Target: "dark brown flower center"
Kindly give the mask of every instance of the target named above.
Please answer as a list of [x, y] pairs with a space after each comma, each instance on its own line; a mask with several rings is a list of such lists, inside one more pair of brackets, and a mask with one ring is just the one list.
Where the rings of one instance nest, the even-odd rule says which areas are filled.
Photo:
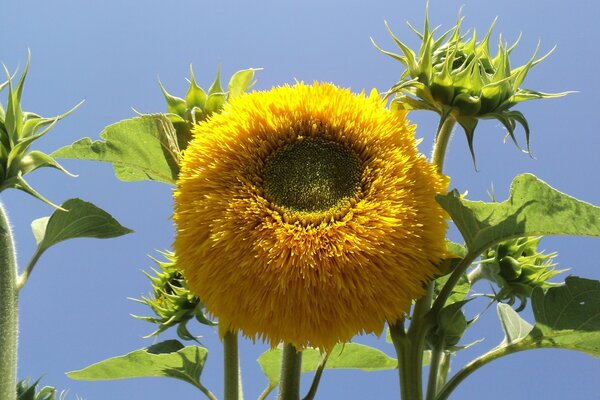
[[349, 148], [342, 144], [332, 141], [319, 138], [302, 138], [276, 150], [267, 158], [263, 172], [264, 189], [267, 198], [277, 205], [291, 211], [300, 212], [322, 212], [338, 206], [348, 199], [354, 197], [359, 187], [361, 174], [361, 164], [357, 155]]

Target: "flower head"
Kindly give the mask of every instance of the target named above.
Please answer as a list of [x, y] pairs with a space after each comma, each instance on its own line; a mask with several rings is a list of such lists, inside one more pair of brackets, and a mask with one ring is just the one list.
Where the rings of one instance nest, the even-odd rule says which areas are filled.
[[349, 341], [356, 333], [381, 333], [386, 321], [395, 322], [405, 316], [413, 300], [424, 294], [424, 284], [440, 272], [436, 266], [446, 255], [444, 212], [434, 199], [435, 194], [447, 191], [448, 180], [417, 151], [413, 127], [405, 119], [405, 113], [390, 112], [376, 93], [369, 97], [327, 84], [300, 84], [256, 92], [233, 99], [222, 112], [196, 127], [194, 139], [185, 151], [175, 199], [176, 239], [174, 245], [178, 260], [190, 287], [219, 320], [220, 333], [241, 330], [247, 337], [267, 339], [273, 346], [282, 341], [300, 347], [311, 346], [329, 349], [338, 342]]
[[494, 22], [483, 39], [478, 42], [475, 30], [470, 38], [460, 33], [462, 20], [460, 16], [455, 26], [438, 37], [434, 37], [436, 29], [430, 30], [427, 9], [425, 19], [423, 34], [408, 24], [421, 40], [421, 45], [417, 54], [395, 36], [386, 24], [389, 33], [403, 54], [396, 54], [382, 49], [375, 44], [378, 50], [402, 63], [406, 69], [399, 81], [387, 93], [397, 95], [392, 104], [394, 108], [410, 110], [419, 109], [436, 111], [441, 116], [440, 127], [448, 117], [454, 118], [464, 128], [471, 153], [474, 159], [473, 138], [479, 119], [496, 119], [501, 122], [516, 145], [520, 147], [514, 134], [517, 124], [521, 124], [525, 131], [526, 147], [525, 151], [529, 152], [529, 124], [521, 112], [511, 109], [517, 104], [528, 100], [550, 98], [563, 96], [569, 93], [545, 93], [522, 88], [521, 85], [531, 68], [543, 61], [552, 51], [537, 59], [537, 50], [526, 64], [512, 69], [509, 56], [519, 41], [510, 46], [504, 43], [500, 37], [496, 55], [492, 56], [489, 48]]

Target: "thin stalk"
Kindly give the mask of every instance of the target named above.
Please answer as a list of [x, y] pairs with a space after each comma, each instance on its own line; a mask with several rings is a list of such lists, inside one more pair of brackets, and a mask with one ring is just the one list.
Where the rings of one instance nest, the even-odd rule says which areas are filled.
[[434, 400], [441, 387], [445, 384], [449, 367], [449, 363], [450, 355], [445, 350], [445, 341], [442, 337], [439, 342], [433, 346], [430, 362], [429, 375], [428, 379], [426, 400]]
[[317, 368], [310, 388], [303, 400], [313, 400], [315, 396], [324, 370], [329, 356], [327, 353], [323, 353], [319, 364]]
[[437, 165], [439, 172], [442, 173], [444, 165], [445, 157], [448, 145], [450, 141], [456, 121], [452, 116], [448, 116], [443, 123], [439, 128], [435, 140], [431, 160], [433, 164]]
[[16, 399], [17, 372], [18, 316], [18, 292], [16, 284], [17, 276], [17, 265], [13, 238], [8, 219], [3, 206], [0, 203], [0, 399]]
[[435, 399], [436, 400], [447, 400], [456, 387], [469, 376], [478, 369], [494, 360], [507, 355], [530, 349], [529, 347], [523, 346], [519, 343], [517, 344], [494, 349], [478, 358], [466, 365], [451, 378], [441, 389]]
[[44, 251], [37, 249], [29, 262], [24, 270], [17, 279], [17, 289], [20, 290], [26, 283], [34, 267]]
[[277, 387], [277, 385], [273, 385], [269, 384], [265, 390], [261, 393], [257, 399], [258, 400], [265, 400], [269, 394], [273, 391], [273, 389]]
[[238, 342], [237, 333], [227, 332], [223, 338], [224, 360], [224, 400], [239, 400], [243, 399], [240, 380], [239, 367]]
[[300, 381], [302, 358], [302, 352], [296, 350], [295, 346], [291, 344], [286, 344], [283, 350], [282, 363], [280, 378], [278, 400], [300, 400]]
[[483, 268], [482, 268], [480, 264], [479, 266], [475, 267], [472, 271], [467, 274], [467, 278], [471, 286], [475, 284], [478, 281], [484, 278]]

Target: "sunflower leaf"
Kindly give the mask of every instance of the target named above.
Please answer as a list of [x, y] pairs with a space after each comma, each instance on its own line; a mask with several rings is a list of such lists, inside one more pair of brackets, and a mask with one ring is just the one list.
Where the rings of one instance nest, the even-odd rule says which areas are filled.
[[[334, 347], [330, 354], [325, 369], [357, 369], [365, 371], [375, 371], [397, 369], [397, 360], [388, 356], [380, 350], [361, 344], [349, 343], [343, 345], [339, 344]], [[269, 382], [269, 386], [276, 386], [279, 382], [279, 376], [283, 351], [280, 347], [276, 349], [269, 350], [262, 354], [257, 360]], [[302, 365], [302, 373], [314, 371], [317, 369], [321, 360], [321, 354], [319, 350], [311, 348], [303, 350]]]
[[558, 191], [531, 174], [523, 174], [515, 178], [512, 184], [509, 199], [500, 203], [495, 202], [489, 203], [462, 199], [459, 193], [455, 190], [448, 194], [437, 196], [437, 201], [450, 215], [466, 242], [470, 254], [480, 254], [486, 249], [495, 244], [512, 238], [541, 235], [563, 235], [600, 236], [600, 208], [578, 200]]
[[92, 204], [79, 199], [75, 198], [66, 201], [60, 206], [67, 211], [55, 210], [50, 217], [37, 220], [32, 223], [32, 228], [38, 244], [38, 252], [43, 251], [58, 243], [69, 239], [85, 237], [98, 238], [112, 238], [133, 232], [131, 230], [120, 225], [111, 215]]
[[175, 129], [169, 119], [163, 115], [157, 114], [155, 115], [145, 115], [128, 120], [124, 120], [108, 126], [100, 133], [100, 137], [105, 140], [93, 141], [88, 137], [77, 141], [52, 153], [51, 157], [112, 162], [116, 177], [124, 181], [154, 180], [174, 185], [179, 171], [178, 163], [179, 159], [179, 151]]
[[168, 377], [182, 380], [200, 389], [204, 389], [200, 382], [200, 378], [208, 353], [207, 349], [197, 346], [183, 346], [178, 340], [167, 340], [144, 349], [137, 350], [122, 356], [110, 358], [91, 365], [80, 370], [68, 372], [67, 376], [72, 379], [89, 381], [110, 380], [147, 377]]
[[521, 318], [510, 306], [503, 304], [498, 304], [498, 312], [505, 335], [505, 339], [494, 351], [506, 349], [506, 354], [517, 351], [541, 348], [558, 348], [574, 350], [586, 353], [596, 357], [600, 357], [600, 281], [586, 279], [570, 276], [566, 280], [564, 285], [553, 287], [545, 291], [539, 287], [534, 290], [532, 298], [532, 306], [536, 324], [532, 326]]

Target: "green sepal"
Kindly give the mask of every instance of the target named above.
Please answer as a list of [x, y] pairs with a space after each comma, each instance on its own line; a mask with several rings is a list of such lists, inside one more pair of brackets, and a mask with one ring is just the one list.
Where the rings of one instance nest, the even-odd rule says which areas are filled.
[[[41, 379], [41, 377], [32, 383], [27, 379], [20, 380], [17, 384], [17, 396], [16, 400], [56, 400], [57, 392], [56, 388], [48, 386], [44, 386], [38, 392], [37, 387]], [[67, 391], [61, 391], [58, 395], [58, 400], [64, 400], [66, 397]]]

